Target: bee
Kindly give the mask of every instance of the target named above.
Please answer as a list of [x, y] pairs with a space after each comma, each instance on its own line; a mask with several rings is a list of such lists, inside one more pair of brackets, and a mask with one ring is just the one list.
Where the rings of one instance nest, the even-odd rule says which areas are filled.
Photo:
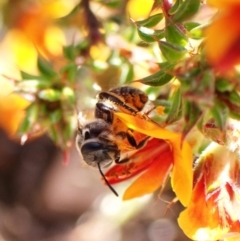
[[95, 113], [95, 117], [104, 119], [108, 122], [112, 123], [113, 121], [113, 112], [122, 112], [127, 113], [132, 115], [136, 115], [139, 112], [143, 111], [144, 107], [147, 105], [148, 101], [148, 97], [145, 93], [140, 90], [133, 87], [127, 86], [123, 87], [120, 87], [112, 89], [111, 90], [107, 92], [103, 92], [99, 93], [98, 97], [98, 101], [96, 105]]
[[137, 150], [143, 147], [149, 139], [149, 137], [143, 134], [134, 131], [130, 129], [115, 116], [114, 113], [119, 112], [135, 115], [139, 115], [144, 116], [144, 114], [151, 110], [152, 106], [148, 99], [148, 96], [140, 90], [136, 88], [128, 86], [118, 87], [105, 92], [100, 92], [98, 96], [98, 100], [96, 104], [94, 113], [95, 119], [83, 123], [79, 120], [80, 124], [78, 130], [76, 141], [77, 148], [83, 159], [88, 165], [98, 168], [100, 173], [111, 190], [118, 196], [115, 190], [110, 185], [102, 172], [102, 168], [108, 167], [114, 162], [118, 164], [124, 163], [130, 161], [132, 153]]

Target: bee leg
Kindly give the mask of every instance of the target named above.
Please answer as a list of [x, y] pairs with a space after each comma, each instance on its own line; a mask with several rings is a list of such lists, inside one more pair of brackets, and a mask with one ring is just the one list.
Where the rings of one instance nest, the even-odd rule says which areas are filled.
[[150, 137], [148, 136], [142, 140], [137, 144], [137, 143], [133, 135], [132, 129], [131, 131], [130, 128], [127, 132], [127, 137], [128, 141], [131, 145], [137, 149], [138, 149], [142, 148], [149, 139]]
[[118, 164], [121, 164], [126, 163], [130, 161], [131, 160], [127, 157], [121, 160], [120, 161], [120, 157], [119, 156], [116, 160], [115, 158], [115, 162]]
[[137, 148], [137, 144], [135, 139], [131, 130], [129, 129], [126, 134], [127, 139], [130, 145], [136, 148]]
[[142, 140], [138, 143], [137, 148], [138, 149], [142, 148], [151, 137], [149, 136], [148, 136]]
[[156, 106], [155, 106], [150, 109], [145, 113], [143, 114], [146, 116], [148, 116], [152, 111], [156, 109]]

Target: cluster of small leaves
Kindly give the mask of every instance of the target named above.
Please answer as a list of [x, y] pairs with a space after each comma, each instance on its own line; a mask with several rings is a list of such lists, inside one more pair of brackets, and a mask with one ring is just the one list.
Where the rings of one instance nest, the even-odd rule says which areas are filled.
[[[204, 24], [188, 20], [197, 13], [201, 5], [200, 0], [192, 0], [186, 1], [178, 0], [172, 5], [167, 1], [160, 1], [162, 12], [151, 16], [144, 20], [134, 22], [140, 38], [145, 42], [151, 44], [155, 41], [159, 46], [159, 52], [164, 62], [159, 63], [160, 70], [153, 74], [137, 81], [149, 86], [161, 86], [165, 85], [171, 81], [180, 81], [180, 87], [170, 96], [166, 105], [166, 112], [165, 124], [171, 124], [184, 117], [185, 123], [183, 132], [185, 136], [193, 127], [197, 125], [204, 135], [219, 143], [224, 143], [224, 134], [226, 121], [229, 116], [240, 119], [240, 97], [237, 88], [239, 89], [238, 76], [236, 76], [231, 80], [218, 75], [208, 64], [205, 59], [201, 44], [196, 47], [192, 47], [192, 42], [203, 39], [202, 30], [206, 24]], [[164, 20], [163, 24], [158, 23]], [[158, 26], [164, 26], [159, 29]]]
[[77, 79], [78, 69], [74, 61], [75, 59], [75, 53], [76, 47], [68, 46], [64, 49], [66, 58], [68, 59], [68, 63], [59, 71], [55, 71], [51, 63], [44, 59], [39, 57], [37, 65], [39, 72], [39, 76], [31, 75], [25, 72], [21, 72], [22, 80], [16, 83], [16, 87], [20, 93], [24, 93], [31, 97], [30, 100], [33, 100], [31, 104], [26, 111], [26, 116], [19, 130], [19, 134], [29, 137], [36, 135], [43, 132], [47, 132], [55, 143], [63, 149], [65, 150], [69, 145], [76, 128], [76, 121], [75, 108], [76, 104], [75, 87], [75, 80]]
[[[83, 23], [76, 23], [84, 28], [83, 32], [88, 32], [87, 36], [81, 40], [77, 41], [72, 41], [75, 43], [63, 47], [63, 56], [60, 56], [58, 60], [47, 59], [39, 56], [37, 64], [39, 75], [34, 75], [21, 71], [21, 81], [16, 81], [16, 91], [25, 95], [30, 99], [31, 103], [26, 112], [26, 116], [21, 125], [18, 132], [22, 137], [22, 143], [32, 137], [47, 133], [51, 138], [61, 149], [66, 150], [72, 143], [74, 135], [77, 129], [77, 110], [83, 111], [86, 107], [84, 100], [87, 94], [84, 90], [89, 89], [89, 93], [94, 97], [93, 84], [93, 79], [101, 88], [106, 90], [121, 83], [129, 82], [133, 77], [133, 67], [128, 59], [129, 53], [125, 51], [120, 52], [113, 49], [110, 53], [109, 58], [104, 62], [94, 59], [90, 54], [92, 46], [101, 43], [105, 44], [104, 36], [100, 31], [103, 26], [106, 31], [111, 27], [111, 22], [116, 22], [116, 19], [109, 19], [105, 23], [101, 23], [90, 8], [90, 2], [87, 0], [83, 0], [73, 9], [71, 13], [63, 18], [58, 20], [58, 24], [64, 26], [70, 27], [73, 18], [77, 17], [80, 13], [84, 13], [84, 19]], [[118, 8], [121, 1], [110, 2], [102, 3], [111, 8]]]

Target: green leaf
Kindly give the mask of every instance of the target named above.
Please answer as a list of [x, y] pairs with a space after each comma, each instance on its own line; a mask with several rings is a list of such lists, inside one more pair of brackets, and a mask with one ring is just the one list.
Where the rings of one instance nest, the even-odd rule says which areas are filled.
[[52, 124], [53, 122], [53, 124], [59, 122], [61, 118], [62, 115], [61, 110], [58, 109], [58, 110], [53, 111], [49, 113], [49, 117]]
[[159, 46], [163, 55], [166, 59], [167, 61], [172, 62], [176, 62], [184, 58], [184, 57], [187, 53], [187, 50], [183, 47], [179, 45], [167, 42], [161, 41], [159, 41]]
[[219, 102], [217, 102], [214, 107], [211, 108], [211, 114], [212, 114], [215, 121], [217, 125], [217, 126], [220, 130], [224, 130], [225, 128], [226, 123], [228, 116], [228, 110], [225, 105]]
[[23, 121], [20, 126], [19, 131], [22, 134], [26, 133], [30, 130], [32, 126], [36, 121], [38, 117], [39, 109], [37, 104], [32, 104], [27, 108], [26, 113], [26, 115]]
[[221, 92], [230, 91], [232, 91], [234, 87], [228, 80], [223, 78], [219, 78], [218, 80], [217, 78], [215, 85], [217, 90]]
[[153, 15], [148, 18], [144, 20], [134, 22], [136, 23], [134, 24], [141, 26], [148, 27], [148, 28], [156, 26], [163, 18], [165, 16], [161, 13], [160, 13]]
[[178, 88], [178, 90], [174, 93], [173, 98], [172, 105], [169, 111], [169, 112], [168, 116], [166, 120], [166, 124], [169, 124], [174, 122], [180, 119], [182, 115], [182, 96], [180, 88]]
[[53, 78], [53, 77], [57, 76], [57, 74], [53, 69], [52, 64], [47, 61], [41, 58], [38, 58], [38, 63], [37, 61], [38, 68], [41, 73], [42, 74], [47, 77], [49, 78]]
[[199, 24], [201, 23], [195, 22], [187, 22], [183, 24], [185, 28], [189, 31], [190, 31], [195, 28], [201, 25]]
[[235, 118], [234, 116], [239, 116], [240, 114], [240, 96], [235, 90], [231, 92], [226, 92], [220, 93], [222, 92], [216, 92], [218, 100], [219, 100], [226, 105], [229, 109], [231, 116], [233, 116], [233, 118]]
[[171, 70], [175, 67], [176, 63], [162, 62], [157, 64], [159, 65], [159, 67], [163, 70], [167, 71]]
[[71, 45], [63, 47], [63, 50], [64, 56], [70, 60], [74, 60], [76, 56], [76, 50], [75, 46]]
[[62, 93], [58, 90], [52, 89], [48, 88], [50, 89], [46, 89], [39, 92], [38, 95], [39, 98], [45, 100], [52, 102], [55, 101], [59, 101], [61, 99], [62, 95]]
[[67, 80], [71, 82], [74, 82], [76, 79], [78, 73], [78, 69], [75, 63], [74, 62], [70, 62], [61, 69], [61, 73], [65, 73], [67, 76]]
[[21, 123], [19, 128], [18, 130], [19, 134], [23, 134], [27, 133], [30, 129], [31, 128], [31, 124], [27, 116], [26, 116]]
[[230, 93], [229, 99], [231, 103], [240, 107], [240, 94], [236, 91], [235, 90]]
[[230, 114], [231, 118], [235, 119], [240, 121], [240, 113], [237, 113], [230, 111]]
[[146, 42], [154, 42], [162, 38], [164, 38], [165, 34], [165, 31], [163, 30], [155, 30], [148, 28], [140, 26], [139, 28], [138, 26], [138, 34], [141, 39]]
[[202, 0], [185, 0], [178, 9], [173, 16], [173, 21], [177, 22], [181, 22], [191, 17], [198, 12], [200, 5], [200, 1]]
[[199, 39], [203, 38], [203, 32], [201, 27], [199, 27], [192, 29], [189, 33], [189, 38], [196, 39], [196, 40]]
[[206, 24], [201, 24], [194, 22], [189, 22], [184, 24], [185, 28], [189, 31], [188, 32], [187, 36], [190, 38], [195, 39], [199, 39], [203, 38], [203, 29], [208, 25]]
[[134, 76], [134, 68], [132, 64], [128, 64], [127, 66], [127, 70], [126, 73], [127, 71], [126, 75], [125, 80], [124, 82], [128, 82], [132, 80], [133, 80]]
[[168, 66], [166, 63], [165, 68], [160, 69], [159, 71], [151, 75], [141, 79], [133, 81], [136, 82], [140, 82], [147, 85], [154, 86], [161, 86], [169, 82], [173, 77], [172, 75], [168, 73], [173, 67], [175, 65], [168, 63]]
[[48, 129], [48, 133], [53, 141], [55, 142], [53, 143], [57, 143], [58, 141], [58, 132], [55, 130], [54, 125], [50, 125]]
[[176, 1], [169, 11], [168, 10], [168, 14], [172, 15], [176, 13], [180, 6], [181, 6], [182, 0], [176, 0]]
[[184, 136], [186, 136], [188, 132], [192, 129], [201, 118], [202, 116], [202, 111], [197, 103], [191, 102], [187, 100], [185, 100], [184, 103], [184, 112], [185, 124], [183, 134], [184, 132]]
[[120, 7], [121, 5], [121, 0], [112, 0], [108, 1], [104, 1], [104, 3], [107, 7], [116, 8]]
[[168, 42], [169, 42], [180, 45], [180, 46], [184, 46], [188, 43], [188, 39], [187, 37], [181, 29], [175, 24], [176, 25], [168, 25], [166, 28], [165, 33], [165, 37], [167, 41]]
[[68, 116], [65, 121], [66, 121], [67, 124], [66, 125], [64, 129], [63, 130], [63, 135], [65, 140], [68, 140], [72, 138], [75, 132], [77, 127], [77, 123], [76, 119], [74, 115], [70, 116], [68, 114]]
[[85, 38], [75, 46], [76, 52], [78, 53], [85, 50], [89, 47], [89, 43], [90, 44], [88, 39], [86, 38]]
[[23, 71], [19, 72], [21, 73], [21, 76], [23, 80], [37, 80], [44, 79], [40, 76], [36, 76], [36, 75], [29, 74]]
[[201, 25], [199, 24], [201, 23], [195, 22], [187, 22], [182, 25], [188, 30], [186, 31], [190, 31], [195, 28]]

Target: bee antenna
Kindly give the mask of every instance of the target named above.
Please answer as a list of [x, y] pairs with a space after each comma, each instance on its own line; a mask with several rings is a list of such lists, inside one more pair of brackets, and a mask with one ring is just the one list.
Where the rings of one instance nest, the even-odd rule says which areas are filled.
[[99, 162], [97, 163], [99, 171], [105, 182], [112, 192], [118, 197], [118, 193], [115, 191], [106, 178], [104, 174], [101, 169], [100, 163]]

